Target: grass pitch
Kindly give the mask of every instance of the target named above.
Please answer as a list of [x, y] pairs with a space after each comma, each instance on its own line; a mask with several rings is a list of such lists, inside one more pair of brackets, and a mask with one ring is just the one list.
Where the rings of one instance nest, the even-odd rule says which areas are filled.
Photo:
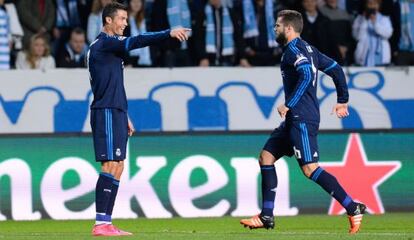
[[[132, 237], [121, 237], [127, 239], [166, 239], [170, 240], [181, 239], [191, 240], [196, 239], [244, 239], [248, 240], [255, 239], [273, 239], [277, 240], [286, 239], [327, 239], [331, 240], [342, 239], [399, 239], [414, 240], [414, 213], [395, 213], [382, 215], [365, 215], [361, 231], [356, 235], [351, 236], [347, 234], [348, 223], [346, 216], [308, 215], [303, 215], [292, 217], [278, 217], [275, 230], [250, 230], [241, 226], [238, 218], [225, 217], [221, 218], [210, 218], [188, 219], [177, 218], [169, 219], [154, 219], [115, 220], [114, 224], [121, 228], [134, 233]], [[0, 222], [0, 240], [5, 239], [57, 239], [61, 240], [72, 239], [98, 239], [90, 236], [93, 221], [65, 221], [44, 220], [40, 221], [10, 221]]]

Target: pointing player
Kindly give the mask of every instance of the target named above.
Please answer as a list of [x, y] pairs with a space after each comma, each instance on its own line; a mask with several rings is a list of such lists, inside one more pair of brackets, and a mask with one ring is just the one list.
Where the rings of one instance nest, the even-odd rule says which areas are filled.
[[335, 177], [326, 171], [318, 165], [319, 156], [317, 140], [320, 118], [318, 100], [316, 92], [318, 69], [333, 78], [337, 94], [337, 103], [332, 111], [340, 118], [348, 117], [348, 90], [343, 70], [338, 64], [301, 39], [300, 34], [303, 27], [303, 21], [300, 13], [292, 10], [285, 10], [278, 13], [275, 29], [277, 36], [276, 41], [283, 46], [283, 52], [281, 64], [281, 68], [285, 97], [285, 103], [277, 107], [279, 115], [286, 120], [273, 131], [260, 154], [259, 161], [262, 178], [262, 210], [260, 214], [249, 219], [244, 219], [240, 221], [245, 227], [256, 228], [274, 228], [274, 218], [273, 214], [277, 183], [277, 178], [274, 163], [283, 156], [295, 156], [305, 176], [321, 186], [326, 192], [334, 197], [346, 210], [350, 224], [349, 233], [353, 234], [359, 230], [366, 208], [364, 204], [355, 202], [345, 191]]
[[87, 58], [91, 86], [94, 97], [91, 107], [91, 123], [96, 160], [101, 163], [101, 171], [96, 186], [96, 222], [91, 233], [95, 236], [109, 236], [132, 235], [131, 233], [120, 230], [112, 224], [111, 217], [118, 189], [119, 181], [123, 171], [127, 140], [134, 132], [134, 128], [127, 115], [127, 100], [123, 80], [123, 56], [132, 49], [145, 47], [171, 37], [183, 41], [187, 40], [190, 29], [180, 28], [158, 32], [151, 32], [128, 38], [122, 37], [128, 19], [126, 6], [116, 3], [111, 3], [104, 8], [102, 14], [103, 30], [98, 36], [95, 41], [91, 43]]

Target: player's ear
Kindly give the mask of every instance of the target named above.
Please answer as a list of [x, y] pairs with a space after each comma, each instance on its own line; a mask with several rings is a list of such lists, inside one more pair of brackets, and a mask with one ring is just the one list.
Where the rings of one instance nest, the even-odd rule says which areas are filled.
[[106, 24], [107, 23], [109, 24], [112, 23], [112, 18], [109, 16], [105, 17]]

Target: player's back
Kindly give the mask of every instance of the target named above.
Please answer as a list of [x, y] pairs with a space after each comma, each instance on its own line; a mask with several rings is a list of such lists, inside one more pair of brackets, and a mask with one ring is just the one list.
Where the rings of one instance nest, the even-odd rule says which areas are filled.
[[326, 70], [325, 67], [336, 62], [322, 54], [315, 48], [300, 38], [296, 38], [287, 44], [284, 48], [284, 52], [282, 57], [281, 68], [284, 87], [285, 99], [286, 106], [290, 109], [286, 117], [287, 120], [302, 121], [307, 121], [319, 123], [320, 120], [319, 107], [317, 95], [317, 86], [318, 70]]
[[117, 108], [126, 111], [127, 109], [127, 103], [123, 78], [123, 59], [122, 59], [124, 52], [120, 51], [114, 51], [108, 47], [117, 40], [116, 37], [109, 36], [102, 32], [90, 46], [88, 53], [87, 60], [88, 69], [90, 74], [91, 87], [94, 95], [94, 99], [91, 105], [91, 108]]

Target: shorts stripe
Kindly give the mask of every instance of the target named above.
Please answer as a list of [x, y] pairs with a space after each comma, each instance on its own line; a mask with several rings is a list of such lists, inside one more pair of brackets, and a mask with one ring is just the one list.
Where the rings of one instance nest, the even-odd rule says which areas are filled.
[[309, 137], [307, 129], [306, 124], [304, 124], [305, 135], [306, 145], [307, 143], [308, 159], [310, 163], [312, 160], [311, 147], [310, 149]]
[[113, 154], [113, 131], [112, 116], [112, 112], [109, 108], [108, 110], [109, 114], [109, 127], [110, 145], [109, 152], [110, 150], [110, 159], [112, 160], [114, 159]]
[[107, 153], [106, 153], [108, 160], [109, 158], [109, 138], [108, 134], [109, 130], [108, 125], [108, 109], [105, 109], [105, 128], [106, 144], [106, 149]]
[[302, 143], [303, 147], [304, 157], [305, 162], [310, 162], [312, 160], [310, 151], [310, 147], [309, 143], [308, 134], [306, 127], [307, 126], [303, 123], [300, 123], [301, 132], [302, 138]]
[[307, 155], [306, 146], [304, 134], [303, 125], [301, 122], [300, 127], [301, 133], [302, 143], [303, 148], [302, 146], [303, 152], [304, 154], [303, 159], [306, 163], [307, 159], [306, 153]]
[[113, 160], [113, 152], [112, 133], [112, 114], [110, 109], [105, 109], [105, 116], [106, 134], [107, 152], [108, 161], [109, 160]]

